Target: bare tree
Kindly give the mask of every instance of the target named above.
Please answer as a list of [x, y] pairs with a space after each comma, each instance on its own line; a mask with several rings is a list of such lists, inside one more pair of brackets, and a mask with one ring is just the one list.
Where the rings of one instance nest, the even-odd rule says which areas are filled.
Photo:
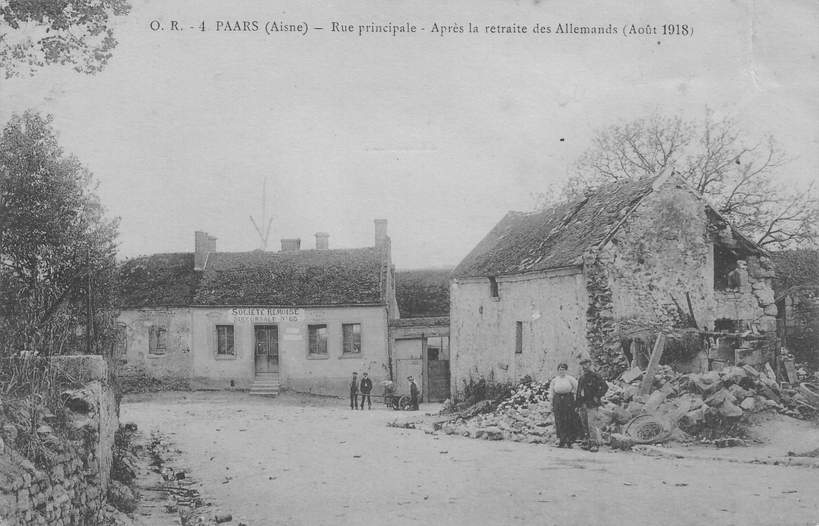
[[[777, 181], [777, 176], [792, 159], [780, 148], [772, 136], [766, 135], [752, 141], [733, 116], [718, 118], [709, 109], [702, 121], [686, 119], [680, 115], [664, 116], [658, 114], [598, 130], [590, 146], [570, 169], [570, 177], [562, 191], [562, 198], [571, 199], [608, 182], [626, 179], [636, 179], [661, 173], [667, 167], [671, 167], [707, 198], [711, 205], [737, 228], [753, 238], [761, 245], [772, 249], [815, 244], [818, 238], [819, 203], [813, 183], [799, 189]], [[542, 197], [542, 201], [548, 202], [550, 198]]]
[[20, 75], [27, 66], [29, 75], [47, 64], [72, 64], [76, 71], [91, 74], [103, 69], [117, 44], [113, 30], [109, 25], [109, 17], [129, 14], [130, 6], [127, 0], [0, 0], [0, 14], [3, 20], [0, 24], [0, 67], [5, 69], [6, 78]]

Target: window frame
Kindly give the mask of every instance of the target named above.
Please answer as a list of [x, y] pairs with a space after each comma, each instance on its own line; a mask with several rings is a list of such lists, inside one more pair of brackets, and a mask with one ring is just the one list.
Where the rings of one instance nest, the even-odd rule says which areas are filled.
[[488, 277], [490, 286], [490, 297], [494, 300], [499, 300], [500, 296], [499, 295], [499, 288], [497, 278], [493, 276]]
[[[362, 342], [362, 324], [359, 322], [355, 322], [351, 323], [341, 323], [342, 333], [342, 355], [351, 356], [359, 356], [363, 353]], [[353, 342], [349, 346], [347, 339], [347, 327], [352, 327]], [[348, 347], [355, 347], [355, 335], [357, 335], [358, 350], [348, 350]], [[358, 329], [357, 333], [355, 331], [356, 326]]]
[[[308, 324], [307, 352], [308, 357], [317, 358], [325, 358], [329, 357], [329, 330], [327, 322], [320, 324]], [[322, 328], [324, 331], [323, 342], [324, 352], [321, 352], [321, 340], [318, 339], [320, 334], [319, 332]], [[314, 338], [313, 334], [316, 330], [316, 341], [315, 346], [316, 352], [314, 352]]]
[[167, 354], [167, 329], [161, 325], [149, 325], [148, 346], [148, 354], [151, 356], [162, 356]]
[[515, 355], [523, 355], [523, 321], [516, 321], [515, 332]]
[[[215, 357], [222, 359], [236, 358], [235, 333], [235, 326], [232, 324], [219, 324], [215, 326]], [[226, 341], [225, 342], [225, 352], [222, 352], [222, 343], [220, 335], [220, 329], [224, 329]], [[227, 338], [229, 335], [230, 347], [227, 346]]]

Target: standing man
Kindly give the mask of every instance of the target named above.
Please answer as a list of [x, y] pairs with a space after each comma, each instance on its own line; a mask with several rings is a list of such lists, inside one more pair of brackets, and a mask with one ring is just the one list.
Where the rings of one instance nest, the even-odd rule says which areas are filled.
[[408, 380], [410, 383], [410, 390], [411, 404], [412, 410], [416, 411], [419, 410], [419, 388], [413, 377], [409, 375]]
[[372, 380], [368, 378], [368, 373], [364, 372], [363, 377], [360, 383], [361, 399], [361, 404], [360, 409], [363, 410], [364, 408], [365, 397], [368, 403], [368, 409], [371, 410], [371, 399], [370, 395], [372, 388]]
[[592, 369], [591, 359], [586, 358], [580, 361], [583, 372], [577, 383], [576, 405], [580, 414], [586, 441], [580, 448], [593, 452], [597, 452], [599, 448], [600, 437], [598, 408], [600, 407], [602, 398], [608, 390], [608, 386], [604, 379]]
[[352, 378], [349, 384], [350, 394], [350, 405], [352, 410], [358, 409], [358, 397], [357, 397], [359, 385], [356, 372], [352, 372]]

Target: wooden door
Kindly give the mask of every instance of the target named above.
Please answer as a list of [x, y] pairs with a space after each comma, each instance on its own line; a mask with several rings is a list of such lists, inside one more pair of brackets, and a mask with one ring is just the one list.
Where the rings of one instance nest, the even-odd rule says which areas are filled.
[[428, 373], [425, 378], [428, 384], [428, 397], [430, 402], [437, 402], [444, 401], [450, 397], [450, 373], [448, 360], [429, 360], [427, 364], [428, 368]]
[[255, 327], [255, 373], [279, 373], [279, 367], [278, 329], [276, 325], [259, 325]]

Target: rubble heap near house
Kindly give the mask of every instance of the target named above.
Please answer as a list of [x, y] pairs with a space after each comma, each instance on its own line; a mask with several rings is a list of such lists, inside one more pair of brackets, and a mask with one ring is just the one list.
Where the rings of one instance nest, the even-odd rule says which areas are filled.
[[[738, 441], [712, 436], [722, 430], [707, 427], [717, 422], [740, 422], [742, 416], [749, 413], [772, 410], [796, 418], [811, 418], [819, 412], [819, 402], [811, 398], [811, 388], [805, 393], [805, 387], [819, 382], [819, 373], [809, 376], [806, 368], [797, 369], [798, 383], [778, 383], [771, 367], [727, 366], [719, 371], [683, 374], [675, 371], [669, 366], [657, 366], [651, 382], [644, 382], [645, 371], [637, 368], [625, 372], [616, 380], [610, 383], [600, 411], [606, 441], [612, 446], [625, 449], [636, 444], [694, 440], [684, 430], [699, 434], [704, 443], [712, 440], [718, 445], [738, 445]], [[549, 443], [555, 440], [551, 403], [547, 400], [548, 382], [520, 384], [511, 397], [494, 406], [485, 401], [463, 411], [440, 428], [444, 433], [489, 440], [510, 440], [529, 443]]]

